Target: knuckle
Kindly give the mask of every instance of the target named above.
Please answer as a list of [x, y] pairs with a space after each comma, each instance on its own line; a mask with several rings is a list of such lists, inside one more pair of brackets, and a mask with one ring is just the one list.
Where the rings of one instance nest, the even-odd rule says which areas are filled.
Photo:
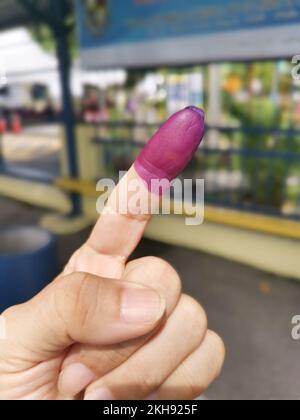
[[151, 266], [152, 269], [156, 269], [157, 271], [164, 272], [170, 269], [174, 270], [173, 269], [172, 266], [166, 261], [163, 259], [159, 257], [149, 256], [151, 257], [147, 257], [143, 258], [144, 265], [145, 264]]
[[[193, 363], [187, 363], [182, 365], [180, 373], [181, 375], [181, 381], [184, 385], [186, 391], [186, 395], [189, 395], [189, 399], [194, 399], [200, 395], [208, 388], [211, 383], [219, 377], [223, 367], [225, 356], [225, 347], [222, 340], [215, 332], [208, 330], [204, 339], [203, 345], [207, 346], [205, 353], [205, 363], [204, 365], [203, 352], [203, 346], [201, 345], [196, 352], [197, 358], [193, 360]], [[202, 366], [198, 363], [201, 359]]]
[[149, 370], [147, 367], [148, 365], [147, 360], [141, 357], [139, 358], [137, 357], [135, 361], [134, 368], [127, 373], [132, 376], [132, 371], [135, 371], [136, 373], [134, 380], [134, 382], [137, 388], [137, 394], [140, 398], [144, 398], [152, 393], [154, 389], [157, 389], [161, 383], [161, 373], [157, 369], [153, 369]]
[[167, 279], [172, 286], [177, 288], [181, 288], [181, 280], [179, 275], [177, 271], [166, 261], [158, 257], [148, 257], [148, 261], [147, 261], [151, 266], [152, 270], [156, 270], [155, 271], [158, 277], [162, 278], [166, 281]]
[[225, 345], [223, 341], [219, 335], [214, 332], [210, 330], [207, 333], [207, 338], [210, 344], [212, 350], [212, 354], [215, 354], [214, 361], [215, 378], [216, 377], [218, 377], [221, 373], [224, 363], [226, 354], [226, 350]]
[[107, 350], [102, 352], [103, 360], [102, 359], [102, 364], [104, 363], [108, 368], [109, 366], [111, 370], [117, 367], [129, 358], [132, 354], [132, 353], [131, 349], [125, 346], [120, 345], [119, 347], [117, 346], [113, 349], [111, 349], [111, 348]]
[[101, 291], [102, 280], [86, 273], [75, 273], [64, 278], [64, 279], [56, 289], [55, 296], [55, 307], [58, 314], [68, 322], [68, 320], [72, 320], [72, 322], [77, 322], [77, 325], [85, 324], [87, 318], [95, 309], [98, 298]]
[[143, 274], [143, 282], [145, 283], [153, 282], [155, 278], [156, 284], [160, 284], [161, 287], [173, 292], [179, 296], [181, 289], [181, 280], [179, 275], [175, 269], [166, 261], [158, 257], [153, 257], [145, 257], [131, 262], [127, 265], [126, 269], [126, 273], [127, 277], [132, 278], [138, 277], [142, 270]]
[[80, 248], [73, 254], [65, 267], [63, 272], [64, 272], [65, 276], [66, 275], [75, 271], [76, 267], [76, 263], [78, 258], [80, 255], [82, 248]]
[[190, 328], [194, 335], [199, 334], [199, 339], [203, 339], [203, 335], [207, 330], [208, 322], [206, 313], [204, 309], [196, 300], [189, 296], [183, 294], [182, 299], [182, 305], [184, 310], [185, 318], [186, 325]]
[[182, 387], [185, 391], [185, 394], [189, 396], [189, 399], [194, 399], [201, 395], [205, 390], [206, 389], [206, 385], [204, 384], [202, 379], [200, 375], [195, 375], [195, 371], [191, 371], [191, 370], [184, 367], [181, 372], [182, 378], [181, 383], [182, 381]]
[[77, 305], [82, 302], [85, 286], [84, 286], [88, 279], [88, 275], [83, 273], [74, 273], [74, 274], [66, 276], [60, 286], [57, 290], [57, 297], [60, 303], [61, 303], [66, 307], [71, 309], [72, 311], [76, 309]]
[[151, 377], [144, 376], [140, 378], [139, 377], [139, 382], [137, 385], [140, 398], [144, 398], [152, 393], [155, 388], [156, 390], [159, 386], [159, 381], [157, 381], [153, 378], [153, 374]]
[[85, 346], [80, 348], [80, 352], [76, 356], [76, 360], [84, 364], [100, 376], [98, 377], [103, 376], [114, 369], [118, 367], [128, 359], [132, 355], [132, 351], [126, 346], [119, 345], [117, 346], [101, 348], [101, 350], [96, 346]]

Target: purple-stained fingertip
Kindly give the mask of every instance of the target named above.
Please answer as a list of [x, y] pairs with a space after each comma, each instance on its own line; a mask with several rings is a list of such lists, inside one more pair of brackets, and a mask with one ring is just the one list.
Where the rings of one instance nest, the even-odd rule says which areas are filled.
[[190, 110], [196, 112], [201, 118], [205, 120], [205, 113], [202, 109], [195, 106], [189, 106], [185, 109]]
[[[197, 150], [204, 136], [205, 130], [205, 114], [203, 110], [194, 106], [190, 106], [178, 112], [169, 118], [165, 124], [157, 131], [147, 144], [140, 154], [134, 165], [136, 171], [139, 175], [147, 184], [150, 191], [156, 193], [161, 193], [167, 188], [171, 181], [181, 173], [191, 160], [194, 154]], [[168, 180], [167, 184], [158, 191], [155, 188], [156, 181], [162, 180]]]

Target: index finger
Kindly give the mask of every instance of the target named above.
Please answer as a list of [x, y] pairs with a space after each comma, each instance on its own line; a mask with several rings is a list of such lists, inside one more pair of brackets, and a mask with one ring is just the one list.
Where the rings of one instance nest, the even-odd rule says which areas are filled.
[[[91, 248], [99, 254], [104, 254], [126, 261], [138, 244], [151, 217], [151, 211], [153, 207], [159, 205], [159, 197], [175, 178], [180, 174], [190, 161], [197, 150], [204, 136], [204, 113], [201, 109], [194, 107], [188, 107], [172, 116], [156, 133], [147, 144], [132, 167], [112, 193], [102, 215], [96, 225], [87, 243]], [[131, 191], [130, 186], [139, 184], [137, 192]], [[133, 202], [139, 202], [138, 208], [142, 211], [138, 211]], [[158, 185], [163, 185], [159, 189]]]
[[160, 196], [169, 187], [172, 180], [178, 176], [191, 160], [199, 145], [204, 135], [204, 113], [201, 109], [194, 107], [188, 107], [172, 116], [157, 132], [147, 144], [129, 171], [122, 179], [113, 191], [90, 237], [83, 247], [75, 253], [64, 270], [64, 275], [77, 271], [85, 272], [103, 277], [117, 279], [121, 278], [127, 260], [138, 244], [153, 213], [160, 202]]

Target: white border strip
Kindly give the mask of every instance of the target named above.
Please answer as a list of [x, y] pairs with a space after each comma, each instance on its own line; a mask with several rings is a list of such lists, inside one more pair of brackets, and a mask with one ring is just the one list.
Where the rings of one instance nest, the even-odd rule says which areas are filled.
[[269, 28], [245, 30], [232, 32], [225, 32], [212, 35], [185, 37], [143, 43], [127, 44], [87, 49], [83, 49], [81, 57], [83, 67], [91, 69], [114, 67], [124, 67], [128, 68], [164, 65], [176, 65], [192, 63], [203, 63], [219, 61], [276, 58], [290, 57], [300, 53], [300, 39], [299, 35], [300, 25], [294, 24]]

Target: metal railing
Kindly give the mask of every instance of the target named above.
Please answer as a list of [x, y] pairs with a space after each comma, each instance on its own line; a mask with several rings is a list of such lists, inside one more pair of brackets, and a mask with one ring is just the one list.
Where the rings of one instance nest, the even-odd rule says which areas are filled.
[[[300, 130], [296, 129], [267, 128], [261, 127], [219, 127], [207, 126], [206, 137], [195, 156], [193, 160], [185, 171], [182, 177], [196, 179], [205, 179], [205, 191], [206, 203], [228, 208], [293, 219], [300, 219]], [[97, 133], [94, 142], [102, 148], [102, 156], [104, 156], [105, 173], [110, 176], [117, 177], [119, 171], [128, 169], [147, 140], [159, 125], [157, 124], [136, 124], [128, 122], [103, 123], [96, 129]]]
[[[182, 176], [191, 179], [205, 179], [205, 195], [206, 203], [217, 206], [292, 219], [300, 219], [300, 129], [290, 128], [284, 129], [280, 128], [250, 127], [241, 126], [237, 127], [223, 127], [207, 126], [206, 136], [194, 158]], [[142, 148], [160, 124], [138, 124], [130, 122], [107, 122], [95, 127], [94, 143], [101, 148], [102, 163], [105, 167], [101, 171], [108, 176], [117, 178], [120, 171], [128, 170]], [[26, 176], [31, 175], [35, 177], [33, 161], [29, 160], [28, 164], [31, 168], [26, 168]], [[17, 172], [12, 175], [23, 177], [22, 166], [18, 162]], [[54, 168], [58, 165], [58, 161], [52, 164], [47, 156], [47, 164]], [[54, 170], [52, 177], [58, 176], [57, 168]], [[46, 172], [46, 167], [41, 161], [38, 165], [43, 165], [43, 172]]]

